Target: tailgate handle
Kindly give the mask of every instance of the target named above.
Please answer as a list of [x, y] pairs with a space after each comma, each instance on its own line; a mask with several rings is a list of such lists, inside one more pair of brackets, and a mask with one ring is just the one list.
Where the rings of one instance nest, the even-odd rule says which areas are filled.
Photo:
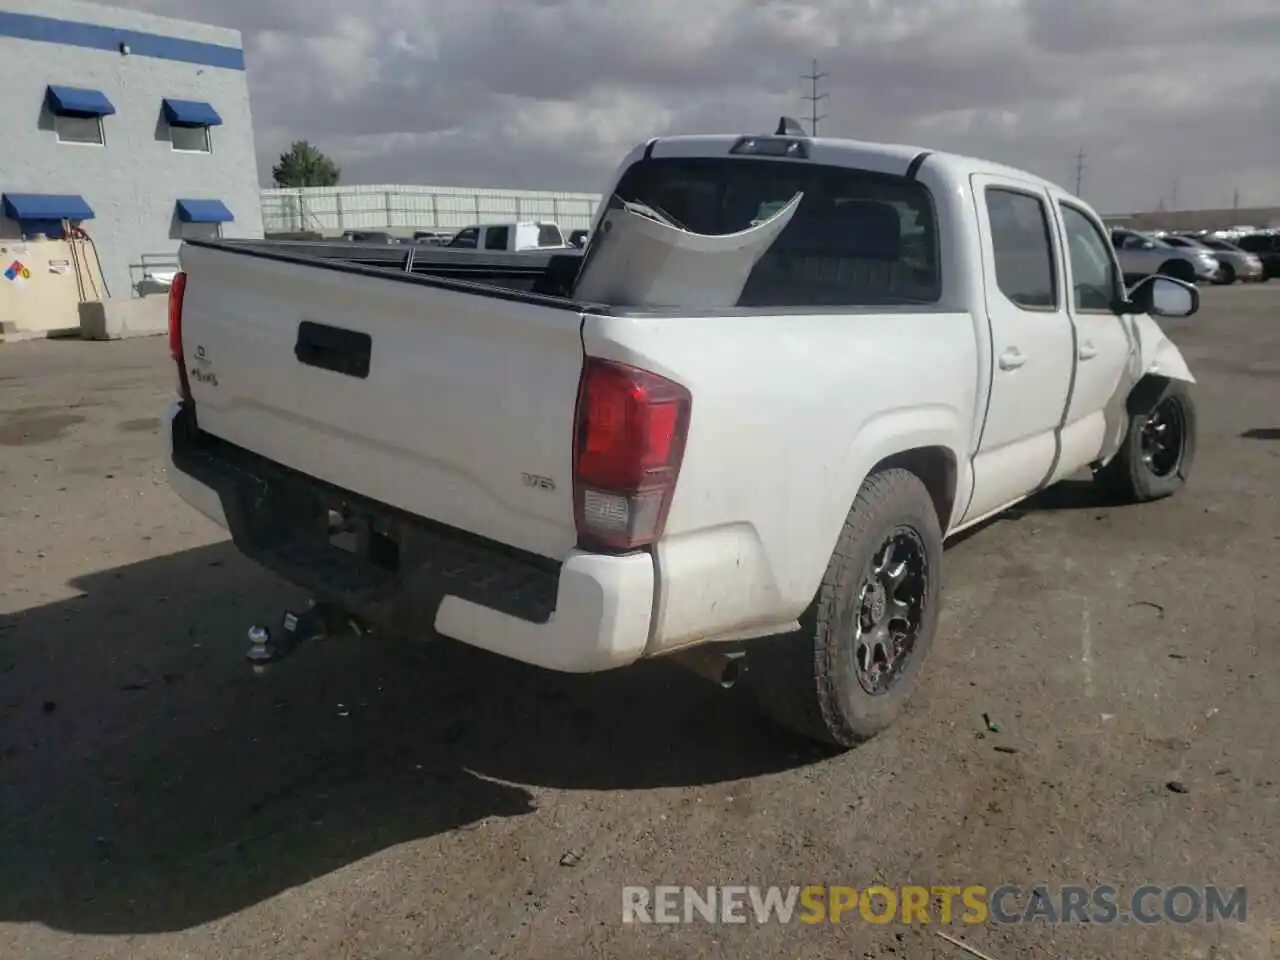
[[303, 364], [362, 379], [367, 378], [370, 370], [371, 338], [369, 334], [340, 328], [310, 321], [302, 321], [299, 325], [295, 351], [295, 358]]

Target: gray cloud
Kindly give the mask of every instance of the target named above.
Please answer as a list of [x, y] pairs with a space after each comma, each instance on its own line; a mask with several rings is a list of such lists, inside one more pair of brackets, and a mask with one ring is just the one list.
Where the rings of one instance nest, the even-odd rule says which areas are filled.
[[759, 130], [784, 113], [805, 116], [800, 77], [814, 56], [828, 73], [822, 133], [961, 151], [1020, 166], [1073, 188], [1075, 150], [1089, 154], [1083, 193], [1106, 211], [1147, 208], [1176, 194], [1179, 205], [1227, 206], [1238, 188], [1243, 206], [1280, 202], [1280, 9], [1275, 0], [1194, 1], [1153, 6], [1149, 0], [655, 0], [647, 4], [608, 0], [341, 0], [115, 0], [115, 4], [238, 28], [245, 38], [263, 183], [277, 154], [294, 138], [309, 138], [340, 161], [347, 181], [600, 190], [625, 150], [650, 136], [678, 132]]

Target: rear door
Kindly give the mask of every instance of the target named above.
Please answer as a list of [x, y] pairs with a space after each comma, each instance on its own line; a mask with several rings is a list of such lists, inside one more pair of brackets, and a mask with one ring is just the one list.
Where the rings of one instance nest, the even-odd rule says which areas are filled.
[[1066, 308], [1059, 250], [1048, 194], [1038, 185], [1012, 179], [975, 175], [972, 184], [982, 246], [984, 300], [990, 326], [993, 363], [990, 396], [974, 466], [974, 493], [964, 520], [976, 519], [1001, 508], [1042, 486], [1053, 472], [1060, 453], [1059, 435], [1071, 392], [1076, 353], [1073, 326]]
[[200, 427], [218, 437], [317, 478], [415, 514], [545, 556], [562, 559], [576, 542], [572, 497], [571, 452], [577, 390], [582, 365], [581, 316], [576, 310], [522, 299], [454, 291], [374, 272], [358, 273], [188, 245], [181, 252], [188, 279], [183, 315], [184, 343]]

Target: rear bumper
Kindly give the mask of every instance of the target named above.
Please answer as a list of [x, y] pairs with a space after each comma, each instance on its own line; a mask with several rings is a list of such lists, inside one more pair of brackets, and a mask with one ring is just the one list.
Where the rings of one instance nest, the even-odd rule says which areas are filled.
[[[655, 585], [653, 558], [647, 552], [613, 557], [573, 550], [560, 564], [418, 518], [298, 473], [200, 432], [189, 412], [176, 402], [168, 411], [165, 423], [171, 487], [187, 504], [228, 530], [240, 551], [279, 576], [392, 632], [418, 636], [433, 629], [444, 636], [543, 668], [566, 672], [597, 672], [633, 663], [643, 655], [649, 636]], [[340, 508], [366, 525], [358, 553], [331, 544], [328, 511]]]

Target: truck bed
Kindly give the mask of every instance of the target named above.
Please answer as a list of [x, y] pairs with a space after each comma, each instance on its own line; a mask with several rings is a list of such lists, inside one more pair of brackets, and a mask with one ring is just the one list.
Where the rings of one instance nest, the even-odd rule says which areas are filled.
[[188, 240], [189, 245], [213, 247], [254, 256], [313, 265], [359, 267], [426, 278], [463, 281], [474, 284], [553, 296], [566, 296], [571, 289], [583, 256], [582, 250], [558, 250], [545, 252], [461, 251], [427, 245], [408, 245], [362, 244], [340, 241], [322, 242], [268, 240]]
[[296, 244], [190, 241], [179, 256], [188, 277], [183, 296], [182, 342], [200, 430], [296, 471], [420, 517], [431, 518], [531, 553], [560, 561], [576, 542], [571, 476], [573, 421], [583, 355], [581, 324], [586, 307], [563, 297], [521, 288], [544, 284], [550, 264], [477, 262], [473, 254], [463, 266], [436, 251], [414, 265], [352, 262], [350, 243], [342, 256], [299, 251]]

